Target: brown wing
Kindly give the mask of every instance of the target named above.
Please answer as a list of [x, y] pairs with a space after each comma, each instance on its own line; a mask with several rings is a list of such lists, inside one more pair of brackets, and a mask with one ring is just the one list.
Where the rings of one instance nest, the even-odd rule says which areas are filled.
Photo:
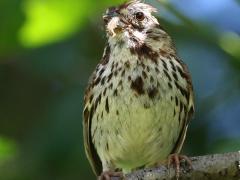
[[188, 124], [190, 120], [191, 120], [194, 113], [194, 107], [192, 106], [189, 110], [185, 119], [185, 122], [182, 129], [180, 133], [180, 135], [178, 139], [174, 148], [171, 153], [180, 153], [181, 150], [185, 139], [187, 130], [188, 128]]
[[[93, 105], [90, 103], [91, 95], [92, 84], [90, 83], [89, 83], [88, 87], [85, 92], [84, 101], [83, 121], [83, 129], [84, 145], [86, 154], [92, 168], [95, 174], [95, 175], [99, 176], [101, 174], [102, 170], [102, 163], [98, 155], [92, 140], [91, 132], [92, 116], [93, 118], [94, 109]], [[90, 82], [94, 79], [94, 75], [90, 78]]]
[[171, 153], [180, 153], [181, 150], [186, 136], [186, 134], [188, 127], [189, 122], [192, 118], [194, 113], [194, 99], [193, 88], [190, 74], [186, 65], [179, 59], [178, 60], [182, 66], [184, 75], [185, 79], [186, 78], [188, 85], [187, 90], [188, 96], [187, 94], [188, 99], [188, 103], [187, 112], [184, 121], [183, 127], [180, 133], [180, 135], [176, 143], [176, 144]]
[[[96, 73], [95, 71], [89, 81], [88, 89], [87, 87], [84, 98], [84, 107], [83, 128], [84, 144], [86, 153], [89, 161], [93, 170], [96, 175], [100, 175], [102, 171], [102, 163], [98, 155], [95, 147], [92, 140], [91, 133], [91, 127], [93, 114], [95, 109], [94, 104], [92, 104], [90, 103], [92, 99], [92, 89], [95, 85], [99, 78], [96, 78]], [[104, 53], [101, 61], [100, 64], [103, 65], [107, 64], [109, 60], [110, 54], [110, 48], [109, 44], [107, 44], [104, 50]], [[96, 69], [98, 69], [98, 65]]]

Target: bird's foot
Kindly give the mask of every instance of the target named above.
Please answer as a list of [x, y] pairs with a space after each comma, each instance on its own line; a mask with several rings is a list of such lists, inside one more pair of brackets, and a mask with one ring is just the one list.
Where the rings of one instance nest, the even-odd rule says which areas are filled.
[[122, 172], [107, 171], [106, 171], [102, 172], [102, 173], [98, 178], [98, 180], [111, 180], [112, 176], [113, 177], [117, 178], [117, 180], [123, 180], [124, 177]]
[[178, 180], [180, 176], [180, 161], [183, 160], [185, 161], [189, 168], [189, 169], [193, 169], [191, 160], [186, 156], [177, 154], [171, 154], [170, 156], [169, 154], [168, 161], [168, 169], [170, 170], [171, 163], [172, 164], [174, 164], [176, 169], [176, 179]]

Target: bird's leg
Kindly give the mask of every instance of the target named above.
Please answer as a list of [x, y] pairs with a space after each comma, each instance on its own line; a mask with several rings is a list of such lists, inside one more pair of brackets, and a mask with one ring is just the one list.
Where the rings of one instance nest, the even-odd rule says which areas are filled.
[[106, 171], [102, 172], [102, 173], [98, 178], [98, 180], [111, 180], [111, 176], [112, 177], [120, 178], [117, 180], [122, 180], [123, 178], [124, 177], [122, 172], [107, 171]]
[[192, 165], [191, 161], [187, 156], [176, 154], [171, 154], [170, 156], [169, 154], [168, 161], [168, 169], [170, 169], [171, 164], [174, 164], [176, 169], [176, 179], [178, 180], [180, 176], [180, 162], [181, 160], [185, 160], [190, 169], [192, 169]]

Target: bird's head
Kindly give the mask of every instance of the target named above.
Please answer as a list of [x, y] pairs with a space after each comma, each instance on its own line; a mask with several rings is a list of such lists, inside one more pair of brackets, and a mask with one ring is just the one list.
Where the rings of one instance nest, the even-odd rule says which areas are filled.
[[125, 43], [129, 47], [133, 47], [138, 46], [144, 43], [149, 40], [149, 38], [155, 39], [155, 40], [167, 35], [161, 27], [158, 21], [152, 13], [157, 12], [157, 9], [147, 4], [134, 0], [121, 5], [117, 7], [112, 7], [108, 9], [103, 17], [104, 22], [106, 27], [107, 35], [110, 43]]

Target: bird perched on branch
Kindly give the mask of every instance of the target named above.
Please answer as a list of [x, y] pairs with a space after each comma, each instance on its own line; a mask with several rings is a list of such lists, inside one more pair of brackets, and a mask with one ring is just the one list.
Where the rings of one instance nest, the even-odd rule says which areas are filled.
[[157, 10], [153, 7], [140, 1], [130, 1], [119, 6], [109, 8], [103, 18], [105, 23], [107, 36], [108, 39], [102, 59], [97, 66], [91, 78], [85, 93], [84, 104], [84, 118], [83, 122], [84, 132], [84, 143], [87, 156], [96, 175], [100, 176], [100, 179], [108, 179], [112, 176], [124, 174], [140, 168], [155, 166], [163, 162], [170, 157], [170, 161], [177, 165], [177, 172], [179, 172], [179, 159], [183, 158], [178, 154], [182, 148], [189, 122], [194, 110], [193, 91], [190, 75], [186, 66], [178, 56], [170, 36], [167, 33], [153, 14]]

